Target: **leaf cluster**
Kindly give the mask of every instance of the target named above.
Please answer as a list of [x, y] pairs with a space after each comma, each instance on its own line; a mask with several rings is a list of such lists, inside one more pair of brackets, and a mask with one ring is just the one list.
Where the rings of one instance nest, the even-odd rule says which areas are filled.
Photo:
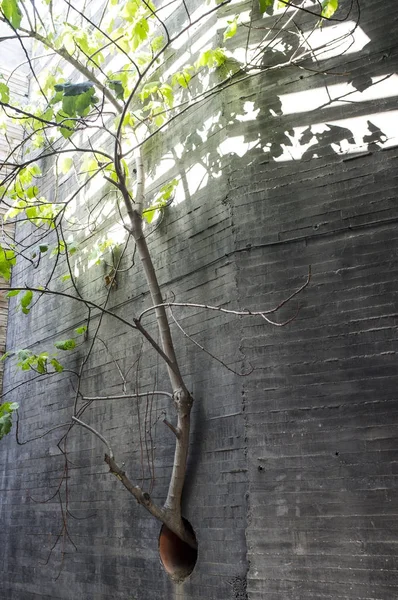
[[18, 410], [19, 406], [17, 402], [7, 402], [0, 405], [0, 440], [11, 431], [12, 425], [12, 417], [14, 412]]
[[18, 29], [20, 26], [22, 18], [22, 13], [19, 4], [18, 0], [2, 0], [1, 5], [1, 10], [5, 17], [7, 21], [9, 21], [13, 28]]
[[0, 244], [0, 274], [6, 281], [10, 281], [11, 275], [11, 268], [15, 265], [16, 261], [16, 255], [14, 250], [3, 248]]
[[174, 197], [175, 191], [179, 181], [175, 178], [169, 182], [165, 184], [160, 188], [159, 193], [156, 198], [153, 204], [144, 210], [143, 211], [143, 217], [146, 222], [150, 224], [153, 220], [155, 215], [158, 211], [163, 209], [170, 204]]
[[[56, 353], [50, 353], [46, 351], [35, 353], [28, 349], [23, 349], [14, 351], [7, 351], [1, 358], [1, 362], [11, 357], [15, 357], [17, 367], [22, 371], [27, 371], [31, 370], [41, 375], [53, 373], [61, 373], [65, 368], [59, 361]], [[54, 345], [57, 349], [66, 352], [74, 350], [77, 346], [76, 338], [68, 338], [70, 339], [56, 341]], [[27, 305], [31, 300], [31, 291], [27, 291], [20, 303]], [[75, 329], [76, 334], [81, 335], [85, 335], [87, 331], [87, 326], [81, 326]], [[9, 295], [16, 295], [12, 291]], [[52, 370], [48, 369], [52, 366]]]

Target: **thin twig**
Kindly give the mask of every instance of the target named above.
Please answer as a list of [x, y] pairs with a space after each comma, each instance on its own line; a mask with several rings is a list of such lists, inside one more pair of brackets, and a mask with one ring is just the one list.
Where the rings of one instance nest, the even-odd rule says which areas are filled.
[[179, 322], [178, 322], [173, 313], [171, 307], [169, 307], [172, 319], [183, 335], [210, 357], [215, 360], [219, 363], [225, 368], [234, 374], [240, 376], [246, 376], [250, 375], [253, 371], [253, 367], [248, 371], [244, 373], [241, 373], [235, 370], [230, 367], [223, 361], [218, 357], [213, 354], [198, 342], [190, 335], [185, 331]]

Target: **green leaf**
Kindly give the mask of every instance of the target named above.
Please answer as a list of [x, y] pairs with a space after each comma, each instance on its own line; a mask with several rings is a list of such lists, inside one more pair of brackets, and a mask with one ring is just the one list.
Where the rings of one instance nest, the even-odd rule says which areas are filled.
[[55, 344], [54, 344], [56, 348], [65, 351], [72, 350], [76, 347], [76, 343], [74, 339], [69, 339], [67, 340], [55, 342]]
[[197, 69], [201, 67], [206, 67], [210, 69], [220, 67], [224, 63], [227, 58], [223, 49], [221, 48], [216, 48], [214, 49], [209, 49], [203, 52], [199, 57], [195, 64], [195, 66]]
[[92, 54], [91, 49], [89, 36], [86, 31], [82, 30], [83, 29], [79, 29], [74, 32], [73, 36], [74, 40], [78, 45], [83, 53], [87, 55], [88, 55]]
[[68, 254], [71, 256], [76, 253], [79, 249], [79, 244], [72, 239], [71, 239], [69, 240], [68, 241], [66, 247]]
[[39, 356], [37, 360], [36, 368], [39, 373], [41, 374], [45, 374], [47, 371], [46, 362], [47, 364], [47, 359], [48, 358]]
[[149, 224], [151, 223], [155, 215], [157, 208], [150, 208], [143, 211], [143, 215], [142, 215], [146, 222]]
[[153, 38], [150, 43], [153, 53], [157, 53], [160, 49], [162, 49], [165, 44], [165, 40], [163, 36], [158, 36], [154, 38]]
[[160, 194], [158, 198], [157, 199], [158, 204], [162, 202], [167, 202], [171, 197], [174, 193], [175, 189], [179, 182], [175, 177], [174, 179], [160, 187]]
[[65, 247], [66, 249], [65, 243], [61, 240], [57, 246], [52, 250], [51, 255], [52, 256], [56, 256], [60, 254], [64, 254], [65, 252]]
[[238, 16], [236, 16], [233, 20], [229, 21], [228, 22], [228, 26], [224, 32], [223, 36], [224, 42], [228, 39], [233, 37], [236, 33], [237, 32]]
[[72, 55], [75, 51], [76, 47], [73, 34], [71, 32], [67, 32], [63, 37], [63, 44], [68, 53]]
[[38, 187], [36, 186], [31, 186], [27, 189], [26, 194], [29, 199], [33, 199], [34, 198], [38, 195], [39, 191]]
[[33, 220], [37, 218], [39, 213], [39, 209], [38, 206], [32, 206], [25, 209], [25, 213], [27, 217], [29, 220]]
[[123, 126], [125, 127], [130, 126], [132, 129], [134, 126], [135, 122], [134, 118], [131, 113], [127, 112], [123, 120]]
[[42, 175], [42, 173], [40, 167], [36, 164], [34, 163], [28, 167], [29, 171], [33, 177], [38, 177]]
[[58, 361], [57, 359], [53, 358], [50, 360], [50, 364], [52, 365], [56, 372], [62, 372], [64, 368]]
[[65, 119], [65, 114], [64, 116], [61, 112], [57, 113], [56, 118], [57, 122], [62, 121], [62, 125], [60, 127], [60, 131], [62, 135], [65, 139], [69, 139], [73, 134], [74, 133], [75, 123], [74, 121]]
[[3, 249], [0, 244], [0, 275], [7, 281], [9, 281], [11, 277], [11, 269], [14, 264], [15, 266], [16, 259], [14, 251], [8, 250]]
[[108, 83], [108, 87], [114, 91], [115, 91], [116, 97], [118, 99], [123, 99], [124, 95], [124, 88], [122, 82], [119, 80], [109, 80]]
[[0, 418], [0, 439], [1, 439], [11, 431], [12, 425], [12, 420], [11, 413], [8, 413], [1, 417]]
[[29, 311], [28, 308], [32, 301], [33, 297], [33, 293], [31, 290], [27, 290], [20, 300], [20, 302], [22, 309], [25, 314], [28, 314]]
[[17, 296], [20, 292], [20, 290], [13, 290], [11, 291], [6, 294], [6, 297], [10, 298], [11, 297]]
[[5, 103], [9, 103], [9, 89], [7, 85], [3, 82], [0, 81], [0, 101]]
[[147, 39], [149, 31], [149, 26], [148, 22], [145, 17], [144, 17], [137, 21], [136, 21], [130, 32], [130, 46], [132, 51], [134, 51]]
[[166, 115], [164, 114], [164, 110], [160, 107], [153, 109], [152, 112], [152, 116], [154, 124], [158, 127], [162, 126], [166, 119]]
[[87, 326], [82, 326], [75, 329], [75, 331], [76, 333], [80, 335], [85, 333], [87, 330]]
[[11, 24], [15, 29], [19, 29], [22, 17], [22, 13], [18, 5], [18, 0], [2, 0], [1, 8], [6, 18]]
[[177, 179], [173, 179], [173, 180], [165, 184], [160, 188], [159, 193], [153, 205], [144, 210], [142, 216], [150, 225], [157, 211], [163, 208], [169, 204], [174, 194], [176, 187], [179, 183]]
[[178, 72], [173, 75], [171, 81], [173, 86], [176, 86], [177, 84], [186, 89], [187, 88], [192, 77], [191, 72], [194, 71], [194, 67], [190, 66], [185, 68], [182, 72]]
[[159, 89], [159, 93], [160, 93], [165, 103], [171, 108], [173, 105], [174, 98], [174, 94], [172, 89], [170, 85], [166, 84], [163, 84]]
[[95, 92], [92, 87], [85, 92], [76, 97], [75, 107], [76, 113], [80, 116], [85, 116], [89, 113], [91, 105], [95, 104], [99, 100], [95, 96]]
[[122, 12], [121, 13], [121, 17], [125, 20], [130, 22], [133, 21], [139, 9], [139, 3], [135, 0], [128, 0]]
[[321, 16], [324, 18], [331, 18], [333, 15], [337, 10], [339, 5], [338, 0], [324, 0], [322, 3], [322, 9]]
[[[62, 100], [62, 113], [60, 110], [55, 116], [57, 123], [61, 123], [66, 116], [72, 117], [81, 116], [86, 116], [89, 112], [91, 105], [95, 104], [98, 100], [95, 95], [95, 89], [90, 81], [75, 84], [68, 82], [54, 85], [57, 95], [52, 99], [52, 103], [56, 103]], [[61, 128], [61, 133], [66, 139], [70, 137], [73, 131], [70, 133], [66, 126], [74, 129], [75, 125], [73, 121], [66, 121]]]
[[32, 353], [28, 350], [20, 350], [17, 352], [17, 356], [20, 363], [25, 361], [31, 357]]
[[51, 106], [47, 108], [47, 109], [41, 116], [41, 118], [48, 121], [53, 119], [54, 113], [54, 111], [52, 107]]
[[145, 84], [142, 89], [139, 95], [141, 100], [143, 101], [148, 98], [148, 97], [157, 93], [159, 89], [160, 83], [159, 81], [153, 81]]
[[76, 98], [73, 96], [65, 96], [65, 94], [62, 100], [62, 109], [64, 113], [69, 116], [74, 117], [76, 114]]
[[40, 252], [43, 253], [44, 253], [48, 251], [48, 246], [46, 245], [40, 245], [39, 248]]
[[274, 0], [259, 0], [259, 3], [260, 11], [262, 14], [268, 10], [273, 8]]
[[5, 435], [9, 433], [12, 427], [12, 416], [15, 411], [19, 408], [18, 404], [14, 402], [7, 402], [0, 405], [0, 439], [2, 439]]
[[59, 166], [61, 173], [65, 175], [69, 172], [73, 165], [73, 159], [69, 157], [65, 157], [60, 160], [59, 165]]
[[[60, 102], [61, 101], [63, 96], [63, 92], [61, 91], [59, 91], [52, 97], [50, 101], [50, 105], [52, 106]], [[57, 86], [54, 86], [54, 90], [55, 88]]]

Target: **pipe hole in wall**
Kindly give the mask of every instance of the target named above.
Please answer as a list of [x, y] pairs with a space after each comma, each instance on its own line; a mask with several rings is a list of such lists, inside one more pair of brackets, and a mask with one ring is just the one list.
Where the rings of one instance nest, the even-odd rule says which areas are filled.
[[[165, 525], [163, 525], [160, 532], [159, 539], [159, 553], [162, 564], [164, 568], [173, 581], [178, 582], [184, 581], [192, 572], [195, 566], [197, 559], [197, 550], [193, 548], [183, 541]], [[186, 528], [194, 535], [196, 535], [189, 521], [183, 519]]]

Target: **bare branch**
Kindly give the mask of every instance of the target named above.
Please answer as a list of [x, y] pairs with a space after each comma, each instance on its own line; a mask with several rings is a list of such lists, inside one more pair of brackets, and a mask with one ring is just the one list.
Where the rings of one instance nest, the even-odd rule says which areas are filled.
[[171, 302], [166, 302], [159, 305], [155, 305], [148, 308], [141, 312], [140, 316], [133, 321], [137, 326], [144, 315], [156, 310], [160, 306], [169, 307], [175, 307], [197, 308], [215, 311], [238, 316], [259, 316], [265, 319], [268, 323], [277, 326], [282, 324], [270, 320], [265, 316], [276, 312], [300, 293], [309, 285], [311, 278], [311, 268], [310, 266], [306, 282], [299, 288], [289, 296], [282, 301], [276, 306], [270, 309], [261, 311], [252, 311], [247, 309], [239, 310], [226, 309], [219, 306], [215, 306], [197, 303]]
[[110, 458], [113, 459], [114, 456], [113, 451], [108, 441], [96, 430], [76, 417], [72, 415], [72, 420], [88, 430], [96, 436], [107, 446], [109, 453]]
[[141, 398], [149, 396], [163, 396], [167, 397], [171, 399], [173, 398], [173, 394], [163, 391], [159, 391], [155, 390], [157, 391], [153, 391], [138, 393], [129, 393], [117, 395], [107, 396], [82, 396], [82, 400], [90, 402], [94, 401], [113, 400], [135, 398]]
[[[128, 321], [112, 312], [89, 300], [74, 296], [65, 292], [61, 292], [53, 290], [33, 287], [29, 286], [19, 287], [12, 286], [10, 287], [0, 287], [0, 292], [21, 291], [31, 290], [32, 292], [36, 292], [43, 295], [47, 294], [64, 297], [73, 300], [75, 300], [84, 304], [88, 307], [91, 307], [97, 309], [102, 313], [109, 315], [131, 328], [143, 330], [143, 327], [137, 327], [135, 324]], [[148, 338], [152, 339], [148, 333]]]
[[136, 498], [137, 502], [141, 505], [156, 518], [167, 525], [167, 527], [193, 548], [197, 550], [197, 543], [194, 537], [185, 527], [181, 518], [176, 518], [174, 514], [166, 508], [161, 508], [153, 502], [151, 496], [147, 493], [142, 491], [140, 487], [134, 485], [128, 478], [123, 470], [116, 463], [111, 456], [105, 455], [105, 462], [109, 465], [110, 471], [113, 474], [119, 479], [127, 490]]
[[177, 438], [181, 437], [179, 432], [165, 417], [162, 422], [173, 432], [176, 437]]
[[246, 373], [241, 373], [235, 370], [230, 367], [223, 361], [218, 357], [213, 354], [198, 342], [190, 335], [185, 331], [181, 325], [177, 320], [174, 315], [170, 306], [170, 313], [174, 322], [183, 335], [210, 357], [215, 360], [228, 370], [234, 374], [240, 376], [246, 376], [250, 375], [253, 371], [253, 366]]

